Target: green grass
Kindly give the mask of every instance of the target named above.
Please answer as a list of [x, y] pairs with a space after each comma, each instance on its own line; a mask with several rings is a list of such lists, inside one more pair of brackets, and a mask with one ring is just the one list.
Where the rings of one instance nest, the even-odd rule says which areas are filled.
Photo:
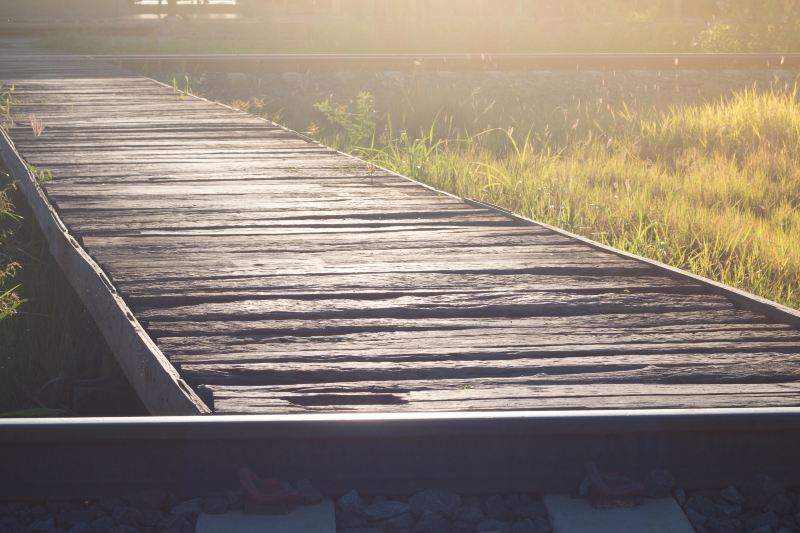
[[50, 254], [47, 244], [7, 174], [0, 169], [0, 417], [19, 415], [39, 416], [74, 414], [70, 393], [72, 385], [109, 376], [118, 376], [120, 372], [105, 342], [91, 318]]
[[[440, 136], [441, 126], [435, 125], [419, 136], [388, 131], [373, 137], [377, 142], [347, 144], [353, 132], [328, 133], [327, 140], [376, 164], [450, 192], [496, 204], [526, 216], [578, 233], [622, 249], [670, 264], [800, 309], [800, 158], [800, 103], [795, 92], [775, 88], [764, 91], [749, 89], [706, 103], [673, 104], [666, 107], [584, 104], [563, 110], [563, 135], [554, 137], [547, 126], [520, 132], [492, 129], [479, 134]], [[328, 102], [325, 110], [339, 129], [341, 116], [348, 108], [353, 115], [360, 112], [357, 104], [343, 110]]]

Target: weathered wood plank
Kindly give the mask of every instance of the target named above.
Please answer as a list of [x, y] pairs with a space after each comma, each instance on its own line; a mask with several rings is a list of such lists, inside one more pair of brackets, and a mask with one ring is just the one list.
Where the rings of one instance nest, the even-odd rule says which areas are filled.
[[500, 360], [494, 359], [477, 360], [395, 361], [391, 360], [359, 362], [345, 361], [317, 362], [296, 362], [229, 364], [181, 364], [181, 374], [193, 384], [239, 385], [304, 384], [389, 380], [398, 381], [464, 379], [488, 379], [525, 376], [540, 383], [600, 383], [707, 384], [711, 391], [716, 383], [783, 383], [797, 380], [796, 368], [800, 360], [800, 354], [789, 354], [782, 352], [741, 352], [704, 353], [692, 358], [686, 354], [621, 354], [612, 356], [542, 357]]
[[629, 384], [614, 387], [608, 384], [552, 385], [544, 386], [526, 383], [526, 379], [497, 379], [490, 384], [482, 380], [459, 380], [406, 383], [341, 383], [330, 386], [313, 385], [256, 387], [246, 386], [204, 386], [213, 396], [216, 412], [231, 414], [270, 413], [312, 413], [334, 410], [379, 412], [477, 410], [518, 410], [627, 409], [632, 403], [641, 408], [692, 408], [699, 405], [718, 408], [729, 407], [800, 406], [800, 384], [717, 384], [711, 391], [706, 384], [685, 385]]
[[338, 336], [356, 333], [409, 331], [420, 332], [441, 330], [450, 331], [473, 329], [514, 329], [535, 331], [545, 335], [552, 331], [554, 335], [567, 331], [582, 335], [605, 331], [611, 334], [625, 335], [645, 331], [659, 331], [658, 327], [669, 327], [679, 330], [695, 326], [712, 330], [722, 325], [762, 324], [765, 317], [746, 311], [726, 309], [720, 310], [617, 314], [507, 318], [494, 317], [468, 318], [347, 318], [303, 320], [295, 319], [260, 321], [192, 321], [168, 322], [149, 321], [148, 330], [158, 337], [160, 343], [170, 342], [170, 350], [184, 351], [193, 349], [213, 351], [216, 344], [220, 350], [237, 349], [243, 345], [268, 342], [272, 338], [320, 336], [334, 339]]
[[512, 293], [494, 292], [479, 294], [441, 294], [421, 296], [416, 295], [377, 299], [333, 299], [322, 296], [317, 299], [244, 300], [235, 302], [216, 302], [164, 308], [141, 309], [137, 313], [141, 320], [158, 322], [193, 320], [211, 321], [230, 320], [273, 320], [304, 318], [308, 320], [342, 318], [488, 317], [575, 316], [599, 314], [689, 311], [733, 309], [731, 303], [723, 297], [710, 295], [704, 296], [664, 294], [623, 294], [617, 293], [595, 294]]

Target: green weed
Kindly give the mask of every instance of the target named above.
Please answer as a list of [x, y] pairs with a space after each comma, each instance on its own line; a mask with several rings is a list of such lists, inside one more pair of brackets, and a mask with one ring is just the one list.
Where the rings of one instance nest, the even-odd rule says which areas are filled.
[[51, 170], [47, 169], [41, 169], [31, 164], [26, 165], [30, 174], [32, 175], [39, 185], [43, 185], [53, 180], [53, 174]]
[[180, 100], [188, 96], [194, 95], [193, 89], [192, 89], [190, 77], [187, 75], [183, 75], [183, 87], [181, 87], [177, 79], [177, 77], [173, 77], [171, 85], [173, 90], [173, 93], [177, 95]]
[[14, 126], [11, 112], [14, 105], [20, 102], [14, 98], [15, 86], [13, 85], [6, 87], [0, 84], [0, 119], [0, 127], [9, 128]]

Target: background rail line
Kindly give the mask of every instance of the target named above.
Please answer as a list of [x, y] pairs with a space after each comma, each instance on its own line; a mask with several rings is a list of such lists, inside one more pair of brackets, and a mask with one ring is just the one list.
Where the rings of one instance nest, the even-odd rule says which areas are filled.
[[[135, 67], [161, 65], [176, 65], [195, 69], [216, 70], [257, 69], [267, 71], [394, 70], [432, 69], [437, 70], [496, 70], [500, 71], [521, 70], [649, 70], [667, 71], [678, 70], [765, 69], [800, 69], [800, 53], [509, 53], [473, 52], [469, 53], [364, 53], [360, 54], [322, 53], [164, 54], [96, 54], [75, 56], [114, 63], [126, 67]], [[55, 57], [46, 54], [22, 56], [30, 60], [49, 60]]]

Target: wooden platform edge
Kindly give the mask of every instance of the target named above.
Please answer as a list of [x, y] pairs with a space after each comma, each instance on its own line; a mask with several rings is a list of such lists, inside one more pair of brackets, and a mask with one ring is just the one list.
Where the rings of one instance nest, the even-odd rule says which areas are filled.
[[612, 253], [618, 256], [635, 260], [652, 266], [664, 274], [674, 279], [689, 279], [709, 288], [713, 292], [726, 297], [736, 304], [745, 309], [763, 314], [771, 319], [800, 329], [800, 311], [790, 308], [748, 292], [661, 262], [618, 249], [545, 223], [519, 215], [501, 207], [474, 199], [463, 199], [468, 205], [489, 209], [514, 220], [548, 229], [560, 235], [579, 241], [596, 249]]
[[0, 155], [37, 221], [47, 241], [52, 255], [96, 322], [126, 376], [149, 412], [154, 415], [198, 415], [212, 412], [185, 382], [142, 327], [101, 268], [71, 235], [33, 176], [5, 129], [0, 128]]

